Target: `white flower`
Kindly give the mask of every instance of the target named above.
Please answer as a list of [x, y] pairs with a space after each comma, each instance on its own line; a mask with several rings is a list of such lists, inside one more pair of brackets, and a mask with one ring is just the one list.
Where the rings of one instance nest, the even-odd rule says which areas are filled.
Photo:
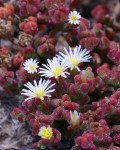
[[44, 126], [40, 128], [40, 132], [37, 134], [42, 137], [41, 138], [47, 139], [50, 140], [53, 134], [52, 129], [50, 126], [46, 127]]
[[86, 50], [87, 49], [82, 50], [80, 45], [79, 47], [77, 46], [76, 46], [73, 51], [72, 51], [70, 47], [69, 46], [69, 50], [68, 52], [66, 48], [63, 49], [65, 49], [65, 53], [67, 54], [63, 54], [62, 52], [59, 52], [60, 55], [58, 55], [58, 58], [62, 61], [66, 60], [70, 65], [71, 70], [73, 70], [75, 68], [79, 71], [80, 71], [79, 66], [78, 68], [79, 63], [84, 62], [90, 62], [90, 60], [88, 59], [92, 58], [89, 54], [90, 51]]
[[41, 98], [39, 99], [44, 100], [44, 96], [49, 97], [51, 97], [50, 93], [55, 91], [55, 89], [50, 89], [56, 84], [51, 84], [49, 87], [49, 85], [51, 81], [49, 80], [43, 80], [43, 82], [41, 78], [39, 81], [39, 82], [38, 86], [36, 80], [34, 80], [34, 85], [32, 85], [29, 81], [27, 84], [23, 85], [29, 89], [30, 90], [23, 89], [22, 92], [24, 92], [20, 94], [24, 95], [29, 97], [24, 100], [27, 101], [28, 100], [36, 97], [37, 98]]
[[53, 77], [58, 78], [59, 76], [63, 76], [65, 79], [67, 77], [66, 74], [70, 74], [66, 71], [64, 71], [68, 68], [69, 68], [68, 62], [67, 64], [65, 61], [62, 61], [61, 63], [60, 59], [59, 59], [56, 57], [55, 56], [52, 60], [48, 59], [47, 58], [48, 64], [46, 65], [44, 64], [42, 65], [46, 68], [39, 68], [41, 69], [40, 72], [41, 76], [44, 76], [49, 78]]
[[78, 115], [78, 113], [75, 109], [74, 112], [70, 111], [70, 120], [71, 118], [70, 122], [71, 122], [73, 126], [78, 125], [79, 125], [80, 121], [80, 112]]
[[39, 68], [38, 63], [36, 59], [34, 61], [32, 58], [27, 60], [23, 63], [24, 68], [28, 73], [32, 73], [33, 74], [34, 72], [38, 72], [37, 71], [38, 66]]
[[75, 25], [80, 23], [80, 20], [78, 20], [82, 17], [81, 16], [77, 11], [71, 11], [68, 16], [69, 17], [68, 20], [70, 24], [75, 24]]

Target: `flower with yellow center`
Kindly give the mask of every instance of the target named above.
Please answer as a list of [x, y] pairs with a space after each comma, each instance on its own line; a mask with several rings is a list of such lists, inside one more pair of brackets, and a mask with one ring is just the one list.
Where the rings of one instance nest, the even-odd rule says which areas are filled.
[[69, 52], [65, 47], [64, 49], [66, 54], [65, 54], [61, 52], [58, 53], [61, 55], [56, 56], [62, 61], [66, 61], [66, 63], [69, 63], [71, 70], [75, 69], [76, 68], [79, 72], [80, 70], [78, 66], [81, 62], [89, 62], [90, 60], [88, 59], [92, 58], [89, 54], [90, 51], [86, 50], [87, 49], [82, 50], [80, 44], [79, 47], [77, 46], [72, 50], [69, 46]]
[[79, 113], [75, 110], [74, 112], [70, 111], [70, 122], [73, 126], [78, 125], [79, 125], [80, 121], [80, 113], [78, 114]]
[[53, 60], [48, 59], [47, 62], [48, 60], [48, 64], [47, 65], [43, 64], [43, 66], [46, 68], [39, 68], [41, 69], [40, 72], [41, 76], [44, 76], [49, 78], [53, 77], [57, 79], [59, 76], [63, 76], [65, 79], [67, 77], [66, 74], [70, 75], [69, 74], [67, 71], [64, 71], [69, 68], [68, 62], [67, 64], [65, 61], [62, 61], [62, 62], [56, 57], [54, 57]]
[[39, 132], [38, 135], [42, 137], [41, 138], [47, 139], [50, 140], [53, 134], [52, 129], [49, 125], [48, 127], [42, 126], [44, 127], [41, 127]]
[[55, 89], [50, 89], [56, 84], [51, 84], [50, 86], [50, 82], [52, 81], [48, 80], [43, 80], [42, 82], [42, 79], [40, 79], [38, 85], [37, 84], [36, 80], [34, 80], [34, 85], [32, 85], [29, 81], [26, 85], [25, 83], [25, 87], [26, 87], [30, 90], [23, 89], [21, 94], [29, 97], [24, 100], [27, 101], [28, 100], [36, 97], [37, 98], [41, 98], [39, 99], [44, 100], [45, 95], [47, 97], [51, 97], [50, 93], [55, 91]]
[[39, 68], [38, 63], [36, 59], [34, 61], [32, 58], [27, 60], [23, 63], [24, 68], [28, 73], [32, 73], [32, 74], [36, 72], [37, 72], [37, 70], [38, 66]]
[[78, 20], [82, 17], [81, 16], [77, 11], [71, 11], [68, 16], [68, 22], [71, 24], [75, 24], [75, 25], [80, 23], [80, 20]]

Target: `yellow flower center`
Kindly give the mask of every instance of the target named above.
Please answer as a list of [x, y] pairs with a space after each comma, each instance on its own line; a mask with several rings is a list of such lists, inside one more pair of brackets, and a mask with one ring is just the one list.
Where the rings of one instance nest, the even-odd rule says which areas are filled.
[[73, 120], [75, 120], [75, 119], [77, 115], [75, 113], [73, 114], [72, 115]]
[[40, 98], [44, 96], [45, 94], [46, 93], [42, 90], [36, 90], [33, 95], [36, 97]]
[[76, 16], [74, 15], [72, 15], [71, 18], [72, 21], [75, 22], [78, 20]]
[[79, 59], [77, 58], [72, 58], [68, 61], [71, 62], [73, 67], [78, 66], [79, 62]]
[[[71, 122], [73, 126], [78, 125], [80, 122], [78, 115], [75, 113], [73, 113], [71, 117]], [[76, 117], [77, 117], [77, 118], [76, 119]]]
[[54, 69], [52, 72], [54, 76], [55, 77], [61, 75], [63, 72], [64, 71], [63, 68], [57, 67], [59, 68]]
[[52, 133], [52, 128], [48, 128], [50, 127], [42, 129], [40, 130], [42, 130], [40, 134], [41, 137], [47, 139], [49, 139], [50, 140], [52, 136], [53, 132]]
[[32, 65], [28, 66], [29, 69], [33, 71], [36, 67], [35, 66], [33, 63]]

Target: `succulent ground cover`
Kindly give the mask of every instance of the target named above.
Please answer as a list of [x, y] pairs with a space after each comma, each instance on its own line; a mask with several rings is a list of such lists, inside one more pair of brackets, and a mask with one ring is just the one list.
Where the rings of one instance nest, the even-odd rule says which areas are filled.
[[[120, 6], [120, 1], [116, 0], [114, 6], [112, 1], [104, 4], [104, 0], [100, 3], [96, 2], [77, 0], [30, 0], [6, 1], [0, 0], [0, 85], [4, 93], [8, 94], [15, 98], [17, 94], [18, 98], [9, 102], [7, 101], [8, 111], [5, 110], [5, 102], [1, 101], [0, 110], [1, 114], [0, 133], [2, 140], [0, 140], [2, 150], [22, 149], [23, 145], [30, 146], [28, 149], [50, 149], [89, 150], [120, 150], [120, 53], [119, 38], [120, 26], [119, 22]], [[12, 127], [12, 132], [8, 132], [10, 127]], [[10, 117], [3, 117], [10, 113]], [[89, 14], [84, 14], [87, 9]], [[5, 136], [10, 138], [5, 141]], [[13, 132], [17, 130], [17, 135]], [[23, 143], [22, 137], [25, 139]]]

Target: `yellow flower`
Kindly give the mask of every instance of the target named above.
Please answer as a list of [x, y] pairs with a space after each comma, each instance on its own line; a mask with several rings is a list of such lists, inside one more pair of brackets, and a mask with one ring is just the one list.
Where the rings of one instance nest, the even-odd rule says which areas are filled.
[[65, 54], [61, 52], [58, 53], [61, 55], [57, 55], [59, 59], [63, 62], [64, 61], [70, 65], [70, 69], [72, 70], [76, 68], [79, 72], [80, 71], [79, 67], [78, 67], [81, 62], [89, 62], [90, 60], [88, 59], [93, 58], [89, 55], [90, 51], [86, 50], [87, 49], [82, 50], [80, 45], [78, 46], [76, 46], [72, 51], [71, 47], [69, 47], [69, 51], [65, 48], [64, 47], [65, 53]]
[[31, 57], [31, 59], [26, 60], [23, 65], [25, 70], [29, 73], [33, 73], [32, 74], [36, 72], [37, 72], [37, 70], [38, 66], [39, 68], [38, 63], [36, 59], [34, 61]]
[[61, 76], [65, 78], [67, 77], [66, 74], [70, 74], [66, 71], [65, 70], [69, 68], [69, 64], [64, 61], [61, 62], [57, 57], [54, 57], [51, 61], [50, 59], [46, 60], [49, 62], [48, 63], [47, 65], [43, 64], [43, 66], [46, 68], [39, 68], [41, 69], [40, 72], [41, 76], [44, 76], [49, 78], [53, 77], [57, 79], [60, 75]]
[[50, 126], [46, 127], [45, 126], [40, 128], [40, 132], [37, 134], [42, 137], [41, 138], [47, 139], [50, 140], [53, 134], [52, 129]]
[[23, 89], [21, 94], [24, 95], [28, 96], [28, 98], [24, 99], [27, 101], [28, 100], [36, 97], [42, 99], [40, 100], [44, 100], [45, 95], [47, 97], [51, 97], [50, 93], [51, 93], [55, 91], [55, 89], [50, 89], [56, 84], [52, 84], [50, 85], [51, 80], [50, 82], [50, 80], [44, 80], [40, 79], [38, 85], [37, 84], [36, 80], [34, 80], [34, 85], [33, 85], [29, 82], [23, 86], [25, 86], [30, 90]]
[[68, 20], [70, 24], [79, 24], [80, 22], [79, 18], [80, 19], [81, 18], [80, 14], [76, 11], [72, 11], [69, 13]]
[[73, 126], [78, 125], [79, 125], [80, 121], [80, 113], [79, 113], [75, 110], [74, 112], [70, 111], [70, 118], [71, 118], [70, 122]]

